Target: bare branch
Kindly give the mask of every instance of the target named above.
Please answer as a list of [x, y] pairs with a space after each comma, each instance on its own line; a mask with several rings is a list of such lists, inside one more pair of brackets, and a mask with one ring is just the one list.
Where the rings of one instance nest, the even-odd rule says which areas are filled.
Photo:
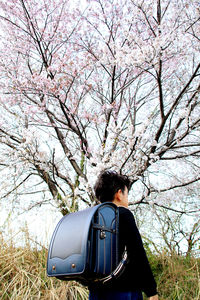
[[20, 182], [20, 183], [7, 193], [0, 198], [1, 199], [8, 197], [11, 193], [17, 190], [27, 179], [33, 175], [34, 174], [28, 174], [30, 175], [26, 176], [27, 177]]

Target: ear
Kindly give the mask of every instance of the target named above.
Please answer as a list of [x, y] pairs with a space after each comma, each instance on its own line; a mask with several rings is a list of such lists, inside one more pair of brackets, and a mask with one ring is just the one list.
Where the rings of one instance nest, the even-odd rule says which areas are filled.
[[119, 189], [115, 194], [115, 198], [117, 201], [121, 201], [122, 194], [123, 194], [121, 189]]

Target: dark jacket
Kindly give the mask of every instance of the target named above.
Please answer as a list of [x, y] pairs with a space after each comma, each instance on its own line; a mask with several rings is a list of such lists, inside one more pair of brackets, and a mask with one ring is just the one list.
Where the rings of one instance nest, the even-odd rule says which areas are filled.
[[126, 244], [128, 253], [129, 263], [128, 263], [124, 272], [120, 277], [112, 281], [106, 285], [95, 287], [89, 287], [90, 290], [97, 289], [107, 289], [123, 291], [143, 291], [149, 297], [157, 294], [156, 284], [144, 249], [141, 237], [136, 225], [133, 215], [130, 210], [124, 207], [119, 207], [119, 254], [121, 258], [123, 252]]

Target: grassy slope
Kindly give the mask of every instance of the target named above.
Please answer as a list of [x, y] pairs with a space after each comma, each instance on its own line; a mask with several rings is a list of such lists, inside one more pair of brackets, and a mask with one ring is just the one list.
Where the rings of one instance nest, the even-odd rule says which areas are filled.
[[[17, 248], [11, 244], [6, 244], [2, 238], [0, 238], [0, 299], [18, 299], [16, 300], [37, 299], [60, 300], [68, 299], [66, 300], [76, 299], [78, 300], [87, 299], [87, 291], [82, 286], [75, 282], [62, 282], [56, 279], [48, 278], [46, 275], [46, 263], [47, 253], [46, 249], [38, 251], [31, 248], [28, 240], [24, 248]], [[174, 255], [170, 256], [163, 253], [162, 255], [156, 256], [149, 253], [150, 262], [158, 284], [158, 288], [160, 296], [160, 300], [200, 300], [200, 260], [193, 258], [187, 258]]]

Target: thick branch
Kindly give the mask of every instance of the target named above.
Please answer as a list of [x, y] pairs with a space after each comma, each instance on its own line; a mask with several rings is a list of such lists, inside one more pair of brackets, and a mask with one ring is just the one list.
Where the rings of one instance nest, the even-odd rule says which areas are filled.
[[163, 94], [162, 85], [162, 61], [160, 58], [159, 63], [159, 70], [157, 76], [158, 85], [159, 93], [159, 98], [160, 108], [161, 120], [164, 120], [165, 117], [164, 112]]
[[[111, 105], [114, 101], [115, 97], [115, 78], [116, 66], [114, 66], [112, 76], [111, 93], [111, 98], [110, 103]], [[107, 140], [108, 134], [108, 130], [107, 130], [109, 125], [112, 112], [112, 108], [111, 110], [110, 108], [107, 116], [105, 130], [104, 132], [103, 145], [105, 145]]]
[[[197, 68], [195, 70], [190, 79], [179, 94], [172, 105], [171, 106], [168, 112], [162, 120], [159, 128], [155, 136], [155, 141], [157, 141], [158, 142], [161, 135], [165, 126], [166, 122], [168, 119], [170, 115], [178, 104], [181, 99], [187, 90], [194, 79], [197, 75], [200, 68], [200, 64], [198, 64]], [[155, 153], [156, 149], [156, 146], [153, 146], [151, 149], [150, 153]]]
[[51, 115], [47, 112], [48, 117], [50, 121], [56, 132], [57, 136], [65, 154], [67, 155], [69, 161], [74, 169], [78, 175], [86, 179], [85, 175], [82, 172], [80, 168], [73, 157], [69, 149], [65, 143], [64, 141], [64, 137], [62, 133], [58, 128], [55, 123]]
[[54, 181], [53, 181], [48, 173], [49, 172], [47, 172], [40, 167], [39, 165], [35, 164], [35, 167], [37, 170], [42, 179], [45, 181], [48, 186], [50, 191], [54, 198], [56, 198], [58, 194], [58, 190], [56, 185]]

